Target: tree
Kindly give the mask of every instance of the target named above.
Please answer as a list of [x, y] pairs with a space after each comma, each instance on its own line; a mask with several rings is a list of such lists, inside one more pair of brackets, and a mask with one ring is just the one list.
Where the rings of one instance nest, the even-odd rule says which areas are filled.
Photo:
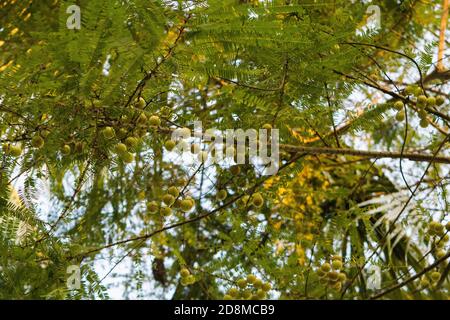
[[[0, 139], [2, 144], [0, 182], [0, 298], [54, 298], [61, 299], [106, 298], [113, 292], [126, 298], [221, 299], [324, 299], [447, 299], [449, 292], [448, 239], [449, 108], [446, 29], [448, 1], [379, 1], [375, 6], [342, 0], [320, 4], [310, 1], [130, 1], [80, 0], [81, 29], [67, 29], [67, 1], [43, 1], [37, 3], [6, 1], [1, 5], [0, 58]], [[195, 133], [194, 121], [200, 121], [204, 130], [262, 129], [279, 134], [280, 157], [276, 174], [265, 175], [261, 163], [234, 164], [231, 158], [216, 162], [210, 160], [219, 152], [212, 141], [182, 140], [190, 152], [181, 153], [173, 133]], [[81, 287], [69, 287], [67, 281], [72, 267], [81, 268]], [[247, 154], [234, 144], [237, 156]], [[379, 19], [372, 29], [365, 22]]]

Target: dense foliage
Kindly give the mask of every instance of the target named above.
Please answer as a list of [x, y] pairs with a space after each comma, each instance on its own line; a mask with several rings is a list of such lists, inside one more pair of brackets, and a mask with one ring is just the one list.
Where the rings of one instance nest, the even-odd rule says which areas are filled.
[[[450, 292], [449, 233], [449, 84], [445, 7], [448, 0], [309, 1], [305, 0], [209, 0], [179, 1], [135, 0], [23, 1], [7, 0], [0, 2], [0, 251], [0, 299], [158, 298], [201, 299], [447, 299]], [[203, 129], [279, 129], [281, 159], [276, 175], [263, 175], [259, 165], [209, 161], [213, 154], [202, 151], [209, 144], [194, 142], [191, 153], [179, 153], [170, 134], [175, 128], [193, 129], [193, 121], [201, 121]], [[76, 2], [81, 10], [81, 29], [67, 29], [68, 7]], [[78, 289], [67, 285], [71, 266], [81, 267], [81, 285]], [[379, 26], [367, 27], [369, 5], [379, 10]]]

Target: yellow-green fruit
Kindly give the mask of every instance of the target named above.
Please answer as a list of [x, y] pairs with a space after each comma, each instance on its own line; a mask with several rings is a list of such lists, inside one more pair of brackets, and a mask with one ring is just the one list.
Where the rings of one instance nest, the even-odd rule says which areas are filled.
[[32, 147], [36, 148], [40, 148], [44, 146], [44, 140], [41, 136], [37, 135], [36, 135], [32, 138], [31, 143]]
[[138, 101], [138, 105], [137, 103], [138, 108], [142, 108], [141, 109], [145, 107], [146, 105], [145, 98], [144, 100], [141, 96]]
[[175, 147], [176, 146], [176, 142], [172, 140], [167, 140], [165, 143], [165, 147], [168, 151], [172, 151]]
[[256, 193], [252, 195], [252, 203], [254, 206], [259, 208], [260, 207], [264, 204], [264, 200], [261, 194], [260, 193]]
[[271, 130], [272, 129], [272, 125], [268, 123], [267, 123], [263, 125], [262, 128], [267, 130]]
[[436, 99], [436, 105], [440, 106], [445, 103], [445, 98], [441, 96], [438, 96]]
[[225, 189], [221, 189], [221, 191], [220, 189], [216, 195], [216, 199], [220, 201], [224, 201], [222, 200], [226, 199], [227, 195], [227, 191]]
[[258, 289], [256, 295], [258, 298], [259, 299], [264, 299], [266, 296], [266, 292], [262, 289]]
[[70, 145], [64, 144], [61, 150], [61, 151], [63, 155], [69, 155], [71, 153], [71, 149]]
[[246, 300], [251, 298], [252, 294], [250, 290], [244, 290], [242, 293], [242, 298]]
[[44, 129], [40, 131], [40, 135], [44, 138], [48, 137], [48, 136], [50, 133], [50, 131], [46, 129]]
[[120, 159], [121, 158], [123, 162], [128, 163], [130, 163], [134, 161], [134, 156], [133, 154], [129, 152], [125, 152], [120, 155]]
[[170, 206], [175, 202], [175, 198], [174, 196], [170, 194], [165, 194], [167, 195], [164, 195], [162, 199], [164, 203], [168, 206]]
[[186, 268], [182, 268], [180, 271], [181, 278], [182, 276], [183, 278], [189, 276], [190, 274], [189, 270]]
[[147, 197], [146, 196], [145, 191], [140, 191], [137, 196], [138, 200], [142, 201], [143, 200]]
[[395, 117], [395, 119], [399, 122], [403, 121], [405, 118], [405, 113], [404, 111], [401, 111], [397, 112], [397, 113]]
[[450, 231], [450, 222], [449, 222], [445, 225], [445, 229], [448, 231]]
[[427, 97], [424, 95], [420, 95], [417, 99], [418, 104], [422, 106], [426, 104], [427, 102]]
[[342, 257], [338, 255], [335, 255], [331, 257], [331, 259], [332, 261], [337, 260], [342, 261]]
[[246, 206], [247, 206], [252, 203], [249, 202], [250, 199], [250, 196], [248, 195], [244, 195], [240, 200], [241, 205]]
[[434, 97], [428, 97], [427, 100], [427, 105], [431, 107], [432, 107], [436, 105], [436, 98]]
[[157, 212], [159, 208], [158, 204], [154, 201], [152, 201], [147, 204], [147, 210], [151, 213], [153, 214]]
[[225, 295], [224, 296], [223, 300], [233, 300], [233, 297], [227, 294]]
[[179, 192], [180, 193], [178, 188], [174, 186], [170, 186], [172, 187], [169, 187], [168, 192], [168, 194], [173, 195], [171, 196], [177, 197], [179, 196]]
[[161, 123], [161, 121], [159, 117], [160, 116], [154, 115], [149, 118], [149, 124], [152, 126], [159, 126]]
[[254, 287], [257, 288], [261, 288], [263, 284], [262, 280], [260, 279], [256, 279], [253, 284]]
[[339, 276], [339, 273], [334, 271], [330, 271], [327, 276], [328, 276], [328, 279], [334, 282], [335, 281], [337, 281]]
[[401, 111], [404, 107], [404, 103], [401, 101], [396, 101], [394, 104], [394, 108], [399, 111]]
[[342, 282], [346, 281], [347, 277], [346, 278], [346, 274], [341, 272], [340, 274], [339, 272], [338, 279], [338, 280]]
[[439, 259], [443, 258], [446, 254], [447, 253], [443, 250], [440, 250], [436, 251], [436, 258]]
[[424, 277], [424, 278], [421, 279], [420, 283], [420, 287], [426, 288], [427, 287], [431, 284], [430, 283], [428, 279]]
[[186, 281], [187, 280], [189, 284], [191, 284], [195, 283], [196, 279], [195, 279], [194, 275], [189, 275], [186, 277]]
[[333, 269], [335, 270], [339, 270], [342, 269], [343, 263], [342, 265], [342, 261], [338, 260], [333, 260], [331, 264]]
[[193, 208], [194, 204], [192, 200], [188, 199], [183, 199], [180, 203], [180, 208], [183, 212], [187, 212], [191, 210]]
[[247, 275], [246, 279], [248, 283], [253, 284], [254, 284], [257, 279], [255, 275], [251, 274], [250, 274], [248, 275]]
[[190, 284], [188, 280], [187, 281], [187, 277], [183, 278], [182, 277], [180, 282], [182, 286], [188, 286]]
[[331, 270], [331, 265], [329, 263], [325, 263], [320, 266], [322, 267], [320, 267], [323, 272], [330, 272]]
[[171, 214], [172, 212], [171, 208], [169, 207], [161, 207], [160, 212], [163, 216], [167, 216]]
[[424, 109], [419, 109], [418, 114], [418, 116], [422, 119], [426, 119], [428, 115], [427, 111]]
[[427, 128], [429, 124], [428, 120], [424, 118], [425, 119], [421, 119], [419, 125], [423, 128]]
[[436, 282], [440, 279], [441, 275], [440, 272], [434, 271], [436, 272], [432, 272], [431, 275], [430, 275], [433, 281]]
[[236, 298], [238, 296], [239, 292], [240, 291], [236, 288], [231, 288], [228, 290], [228, 294], [234, 298]]
[[143, 125], [147, 124], [148, 119], [146, 115], [143, 113], [141, 113], [138, 118], [137, 120], [138, 124]]
[[234, 175], [238, 175], [241, 171], [240, 167], [237, 165], [233, 166], [231, 166], [230, 169], [231, 174]]
[[102, 135], [103, 135], [105, 139], [111, 139], [115, 137], [115, 132], [114, 128], [107, 126], [109, 127], [105, 127], [102, 131]]
[[423, 94], [423, 92], [422, 88], [418, 87], [415, 87], [414, 91], [414, 95], [417, 97]]
[[332, 287], [334, 290], [339, 291], [342, 289], [342, 284], [341, 282], [337, 282], [333, 284]]
[[408, 95], [410, 95], [414, 94], [415, 90], [414, 86], [407, 86], [405, 89], [405, 93]]
[[20, 145], [12, 145], [9, 147], [9, 151], [8, 153], [13, 157], [19, 157], [22, 153], [22, 149]]
[[138, 140], [136, 137], [129, 137], [125, 139], [125, 144], [128, 148], [133, 149], [137, 147], [139, 141]]
[[238, 281], [237, 279], [237, 283], [236, 281], [238, 287], [240, 287], [242, 289], [246, 287], [247, 286], [247, 282], [246, 279], [239, 279]]
[[271, 290], [272, 287], [270, 283], [264, 283], [262, 286], [262, 290], [267, 292]]
[[114, 147], [116, 153], [119, 154], [125, 153], [127, 151], [127, 147], [126, 145], [122, 143], [119, 143], [115, 145], [115, 149]]

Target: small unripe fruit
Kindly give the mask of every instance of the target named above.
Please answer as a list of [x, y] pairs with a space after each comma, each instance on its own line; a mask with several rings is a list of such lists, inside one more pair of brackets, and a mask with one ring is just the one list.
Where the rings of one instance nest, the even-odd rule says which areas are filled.
[[428, 279], [424, 277], [424, 278], [421, 279], [420, 284], [419, 282], [420, 287], [425, 288], [429, 286], [430, 284], [429, 280]]
[[231, 295], [228, 294], [224, 295], [223, 301], [224, 300], [233, 300], [233, 297]]
[[173, 186], [171, 186], [170, 188], [169, 186], [168, 193], [168, 194], [172, 195], [174, 197], [178, 197], [180, 192], [179, 193], [179, 189], [177, 187]]
[[216, 196], [216, 198], [217, 200], [222, 201], [225, 199], [226, 199], [227, 195], [227, 191], [224, 189], [220, 189]]
[[423, 96], [423, 92], [422, 88], [418, 87], [415, 87], [414, 91], [414, 95], [417, 97], [421, 96], [422, 94]]
[[187, 212], [191, 210], [193, 208], [194, 204], [192, 200], [188, 199], [185, 199], [180, 202], [180, 208], [183, 212]]
[[165, 147], [168, 151], [172, 151], [175, 147], [176, 146], [176, 142], [172, 140], [167, 140], [165, 143]]
[[159, 126], [161, 123], [161, 121], [159, 117], [160, 116], [154, 115], [149, 118], [149, 124], [152, 126]]
[[61, 151], [63, 155], [69, 155], [71, 153], [71, 149], [70, 145], [64, 144], [61, 150]]
[[250, 290], [244, 290], [242, 293], [242, 298], [246, 300], [251, 298], [252, 294]]
[[188, 269], [186, 268], [182, 268], [180, 271], [181, 278], [182, 277], [184, 278], [190, 275], [190, 273]]
[[430, 275], [433, 281], [436, 282], [440, 279], [441, 276], [440, 272], [435, 271], [430, 274], [432, 275]]
[[332, 287], [334, 290], [339, 291], [342, 289], [342, 284], [341, 282], [337, 282], [333, 284]]
[[327, 276], [328, 276], [328, 279], [334, 282], [335, 281], [337, 281], [339, 277], [339, 273], [334, 271], [330, 271]]
[[232, 175], [238, 175], [241, 171], [240, 167], [237, 165], [232, 166], [230, 167], [230, 171]]
[[421, 126], [419, 127], [426, 128], [427, 128], [429, 124], [428, 120], [424, 118], [422, 120], [421, 118], [419, 125]]
[[443, 250], [439, 250], [435, 252], [437, 253], [435, 254], [437, 259], [439, 259], [443, 258], [446, 254], [447, 253]]
[[401, 101], [396, 101], [394, 104], [394, 108], [399, 111], [401, 111], [404, 107], [404, 103]]
[[241, 205], [246, 206], [250, 205], [251, 203], [249, 202], [250, 198], [250, 196], [248, 195], [244, 195], [240, 200]]
[[121, 158], [123, 162], [128, 163], [130, 163], [134, 161], [134, 155], [131, 153], [129, 152], [125, 152], [121, 154], [120, 157]]
[[264, 200], [261, 194], [260, 193], [256, 193], [252, 195], [252, 203], [255, 207], [259, 208], [260, 207], [264, 204]]
[[253, 284], [254, 287], [257, 288], [262, 288], [263, 284], [262, 280], [260, 279], [256, 279]]
[[195, 283], [195, 279], [194, 275], [188, 275], [186, 278], [186, 282], [187, 280], [188, 284], [192, 284]]
[[341, 272], [340, 274], [339, 272], [338, 279], [338, 280], [342, 282], [346, 281], [347, 277], [346, 278], [346, 274]]
[[445, 103], [445, 98], [441, 96], [438, 96], [436, 99], [436, 105], [440, 106]]
[[331, 270], [331, 265], [329, 263], [325, 263], [320, 266], [322, 267], [320, 267], [322, 271], [326, 272], [330, 272]]
[[335, 255], [331, 257], [331, 259], [332, 261], [337, 260], [342, 261], [342, 257], [338, 255]]
[[448, 231], [450, 231], [450, 222], [447, 222], [446, 226], [445, 224], [445, 229]]
[[414, 94], [415, 90], [414, 86], [407, 86], [405, 89], [405, 93], [408, 95], [410, 95]]
[[237, 279], [237, 283], [236, 281], [238, 287], [240, 287], [242, 289], [246, 287], [247, 286], [247, 282], [246, 279], [239, 279], [238, 281]]
[[234, 298], [236, 298], [238, 296], [239, 292], [240, 291], [236, 288], [230, 288], [228, 291], [228, 295], [229, 295]]
[[19, 157], [22, 153], [22, 149], [20, 145], [10, 145], [9, 147], [9, 151], [8, 153], [13, 157]]
[[41, 136], [37, 135], [36, 135], [32, 138], [31, 143], [32, 147], [36, 148], [40, 148], [44, 146], [44, 140]]
[[129, 137], [125, 139], [125, 144], [128, 148], [132, 149], [136, 148], [139, 142], [137, 138], [135, 137]]
[[264, 299], [266, 296], [266, 292], [262, 289], [258, 289], [256, 295], [258, 298], [259, 299]]
[[154, 201], [152, 201], [147, 204], [147, 210], [151, 213], [153, 214], [157, 212], [159, 207], [157, 203]]
[[432, 107], [436, 105], [436, 98], [434, 97], [428, 97], [427, 100], [427, 106], [428, 106]]
[[399, 122], [400, 122], [404, 120], [405, 118], [405, 113], [404, 111], [400, 111], [396, 114], [395, 119]]
[[262, 286], [262, 290], [264, 290], [266, 292], [270, 291], [272, 287], [270, 283], [264, 283]]
[[343, 263], [342, 265], [342, 261], [338, 260], [333, 260], [331, 264], [333, 269], [335, 270], [339, 270], [342, 269]]
[[111, 139], [115, 137], [115, 132], [114, 128], [110, 127], [106, 127], [102, 130], [102, 134], [105, 139]]
[[424, 95], [420, 95], [417, 99], [417, 103], [422, 106], [426, 105], [427, 101], [427, 97]]
[[126, 145], [122, 143], [119, 143], [115, 145], [115, 149], [114, 147], [116, 153], [119, 154], [125, 153], [127, 151], [127, 147]]
[[426, 119], [428, 115], [427, 111], [424, 109], [419, 109], [418, 114], [418, 116], [422, 119]]
[[183, 278], [182, 277], [180, 282], [182, 286], [188, 286], [190, 284], [188, 280], [187, 281], [187, 277]]
[[146, 115], [143, 113], [141, 113], [138, 118], [137, 120], [138, 124], [143, 125], [147, 124], [148, 119]]
[[253, 284], [254, 284], [254, 283], [257, 279], [255, 275], [251, 274], [247, 275], [246, 279], [248, 283]]
[[163, 216], [167, 216], [171, 214], [172, 212], [171, 208], [169, 207], [161, 207], [160, 212]]
[[165, 194], [167, 195], [164, 195], [162, 199], [164, 203], [168, 206], [170, 206], [175, 202], [175, 198], [174, 196], [170, 194]]
[[142, 109], [143, 108], [146, 106], [146, 103], [144, 98], [140, 97], [137, 104], [137, 107]]

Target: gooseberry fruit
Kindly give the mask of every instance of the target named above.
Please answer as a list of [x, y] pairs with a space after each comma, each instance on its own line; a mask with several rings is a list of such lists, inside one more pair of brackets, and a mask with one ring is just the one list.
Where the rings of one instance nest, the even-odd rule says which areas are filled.
[[161, 123], [161, 121], [159, 117], [160, 116], [154, 115], [149, 118], [149, 124], [152, 126], [159, 126]]
[[397, 112], [395, 119], [399, 122], [403, 121], [405, 118], [405, 113], [404, 111], [401, 111]]
[[183, 199], [180, 203], [180, 207], [183, 212], [187, 212], [191, 210], [193, 208], [194, 204], [193, 200], [187, 199]]
[[322, 267], [320, 267], [323, 272], [330, 272], [331, 270], [331, 265], [329, 263], [325, 263], [320, 266]]
[[40, 148], [44, 146], [44, 140], [40, 135], [36, 135], [32, 138], [31, 143], [32, 147], [36, 148]]
[[172, 195], [174, 197], [178, 197], [180, 192], [179, 193], [179, 189], [177, 187], [173, 186], [171, 186], [170, 188], [169, 186], [168, 193], [168, 194]]
[[242, 289], [246, 287], [247, 286], [247, 282], [246, 279], [238, 279], [236, 283], [238, 287], [240, 287]]
[[219, 190], [216, 196], [216, 199], [220, 201], [224, 201], [222, 200], [226, 199], [227, 195], [227, 191], [224, 189], [220, 189], [222, 190]]
[[342, 265], [342, 261], [338, 260], [333, 260], [331, 264], [333, 269], [335, 270], [339, 270], [342, 269], [343, 263]]
[[169, 194], [165, 194], [162, 199], [164, 203], [168, 206], [171, 206], [175, 201], [175, 197], [173, 195]]
[[71, 149], [70, 145], [64, 144], [61, 150], [61, 151], [63, 155], [69, 155], [71, 153]]
[[436, 99], [436, 105], [441, 106], [443, 103], [444, 105], [445, 99], [445, 98], [441, 96], [438, 96]]
[[270, 283], [264, 283], [262, 286], [262, 290], [266, 291], [266, 292], [270, 291], [272, 287]]
[[161, 207], [160, 212], [163, 216], [167, 216], [171, 214], [172, 211], [170, 207]]
[[419, 125], [423, 128], [429, 127], [428, 126], [429, 124], [427, 119], [423, 118], [422, 120], [421, 118]]
[[168, 151], [172, 151], [175, 147], [176, 146], [176, 142], [172, 140], [167, 140], [165, 143], [165, 147]]
[[418, 104], [423, 106], [424, 105], [426, 104], [428, 99], [427, 98], [425, 95], [422, 95], [418, 96], [417, 100]]
[[230, 295], [232, 297], [236, 298], [238, 296], [239, 292], [240, 291], [236, 288], [230, 288], [228, 291], [228, 295]]
[[107, 126], [109, 127], [105, 127], [102, 131], [102, 134], [105, 139], [111, 139], [115, 137], [115, 132], [114, 128]]
[[396, 101], [394, 104], [394, 108], [399, 111], [401, 111], [404, 107], [404, 103], [401, 101]]
[[435, 271], [430, 274], [432, 275], [430, 275], [433, 281], [436, 282], [440, 279], [441, 275], [440, 272], [436, 271]]
[[427, 100], [427, 105], [431, 107], [432, 107], [436, 105], [436, 98], [434, 97], [428, 97]]
[[253, 284], [254, 284], [254, 283], [257, 279], [255, 275], [251, 274], [248, 274], [246, 278], [248, 283]]
[[261, 194], [260, 193], [256, 193], [252, 195], [252, 203], [255, 207], [259, 208], [260, 207], [264, 204], [264, 200]]
[[125, 139], [125, 144], [128, 148], [133, 149], [137, 147], [139, 141], [138, 140], [136, 137], [129, 137]]
[[180, 271], [181, 278], [182, 277], [184, 278], [190, 275], [190, 273], [188, 269], [186, 268], [182, 268]]
[[8, 153], [13, 157], [19, 157], [21, 155], [22, 151], [22, 149], [20, 145], [10, 145], [9, 148]]
[[125, 152], [120, 155], [120, 156], [123, 162], [128, 163], [129, 163], [133, 162], [134, 158], [134, 155], [132, 153], [128, 152]]
[[140, 97], [138, 100], [138, 105], [137, 103], [138, 108], [142, 108], [141, 109], [145, 107], [146, 106], [146, 102], [144, 98]]
[[119, 143], [115, 145], [115, 152], [118, 154], [122, 154], [126, 152], [127, 151], [127, 147], [126, 145], [122, 143]]
[[157, 212], [159, 207], [157, 203], [154, 201], [152, 201], [148, 203], [147, 206], [148, 211], [153, 214]]

